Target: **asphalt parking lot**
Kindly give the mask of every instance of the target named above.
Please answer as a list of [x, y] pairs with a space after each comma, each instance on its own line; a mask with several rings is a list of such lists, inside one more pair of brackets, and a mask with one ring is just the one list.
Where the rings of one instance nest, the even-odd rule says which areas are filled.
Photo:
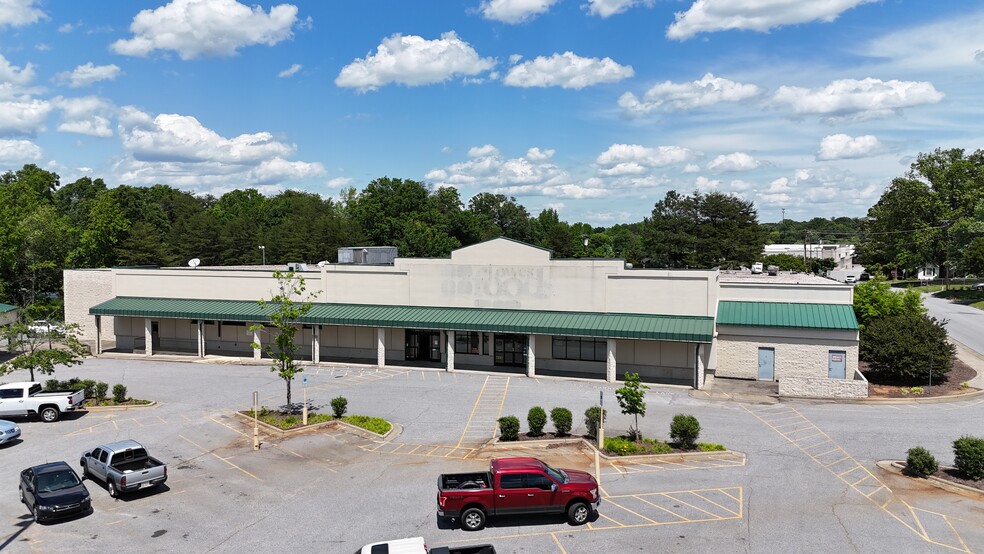
[[[598, 516], [586, 526], [572, 527], [559, 517], [493, 519], [485, 530], [473, 533], [439, 528], [435, 515], [436, 477], [440, 473], [483, 469], [494, 454], [482, 449], [499, 415], [515, 415], [523, 421], [530, 406], [565, 406], [575, 412], [576, 432], [584, 433], [582, 413], [604, 389], [610, 434], [629, 427], [614, 402], [614, 386], [606, 383], [396, 368], [317, 367], [308, 369], [307, 397], [318, 406], [341, 394], [349, 399], [349, 413], [384, 417], [400, 426], [401, 433], [388, 442], [372, 441], [335, 429], [285, 438], [264, 437], [261, 450], [253, 451], [251, 429], [231, 414], [250, 405], [253, 390], [270, 407], [283, 402], [284, 384], [264, 366], [99, 359], [55, 373], [59, 379], [78, 376], [127, 385], [131, 396], [159, 401], [155, 408], [115, 412], [92, 412], [69, 416], [53, 425], [21, 419], [22, 441], [0, 449], [0, 551], [21, 552], [144, 550], [154, 552], [298, 551], [350, 553], [368, 542], [423, 535], [429, 546], [493, 543], [499, 552], [531, 553], [803, 551], [887, 552], [984, 552], [984, 501], [949, 493], [878, 471], [875, 461], [904, 458], [905, 450], [918, 444], [929, 448], [943, 464], [953, 462], [948, 443], [961, 434], [979, 434], [984, 399], [938, 404], [881, 406], [791, 403], [760, 405], [714, 402], [691, 398], [685, 389], [652, 387], [647, 396], [648, 410], [640, 425], [645, 435], [667, 439], [669, 421], [676, 412], [696, 415], [703, 426], [702, 440], [721, 443], [742, 454], [701, 462], [602, 465], [601, 480], [604, 496]], [[100, 484], [86, 481], [94, 500], [92, 514], [52, 524], [35, 524], [18, 500], [16, 485], [21, 468], [62, 459], [76, 467], [81, 452], [106, 442], [133, 438], [170, 466], [167, 487], [113, 500]], [[593, 457], [575, 448], [528, 448], [515, 451], [531, 453], [559, 466], [593, 470]], [[301, 398], [303, 383], [295, 382], [294, 397]], [[27, 378], [15, 373], [2, 378], [8, 382]]]

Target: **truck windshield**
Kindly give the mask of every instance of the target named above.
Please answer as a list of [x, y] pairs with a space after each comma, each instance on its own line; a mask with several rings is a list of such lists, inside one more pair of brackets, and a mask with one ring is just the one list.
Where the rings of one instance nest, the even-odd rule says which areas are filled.
[[566, 473], [561, 470], [556, 469], [544, 463], [544, 469], [552, 478], [561, 483], [567, 483], [567, 477]]
[[80, 482], [75, 473], [69, 469], [38, 475], [38, 493], [51, 492], [71, 488], [77, 486]]

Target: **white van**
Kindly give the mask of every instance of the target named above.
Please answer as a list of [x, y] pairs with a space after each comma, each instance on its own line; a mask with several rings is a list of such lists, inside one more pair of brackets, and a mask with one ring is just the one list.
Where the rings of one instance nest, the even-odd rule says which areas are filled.
[[763, 263], [761, 262], [756, 262], [752, 264], [751, 268], [751, 272], [754, 274], [761, 274], [763, 271]]
[[354, 554], [427, 554], [427, 548], [424, 539], [420, 537], [379, 542], [366, 545]]

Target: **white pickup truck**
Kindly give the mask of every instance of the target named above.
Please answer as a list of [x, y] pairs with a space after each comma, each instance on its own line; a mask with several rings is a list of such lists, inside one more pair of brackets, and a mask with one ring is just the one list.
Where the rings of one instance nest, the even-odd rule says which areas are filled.
[[149, 455], [141, 444], [133, 440], [125, 440], [100, 446], [90, 451], [83, 452], [80, 461], [84, 477], [90, 478], [94, 477], [105, 482], [108, 491], [111, 497], [118, 497], [120, 493], [134, 491], [143, 487], [155, 487], [164, 483], [167, 479], [167, 467], [163, 462]]
[[17, 382], [0, 385], [0, 416], [16, 416], [39, 415], [44, 422], [55, 422], [60, 418], [61, 414], [81, 408], [85, 401], [84, 390], [72, 391], [44, 391], [40, 382]]

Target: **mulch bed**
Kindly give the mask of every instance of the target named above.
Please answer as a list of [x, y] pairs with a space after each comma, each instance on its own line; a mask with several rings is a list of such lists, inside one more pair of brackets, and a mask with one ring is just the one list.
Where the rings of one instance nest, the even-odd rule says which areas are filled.
[[973, 480], [963, 477], [960, 472], [953, 468], [940, 468], [933, 476], [939, 479], [977, 489], [984, 492], [984, 480]]
[[534, 441], [556, 439], [576, 439], [583, 438], [589, 441], [596, 441], [596, 440], [585, 435], [575, 435], [573, 434], [561, 435], [551, 432], [545, 432], [538, 436], [531, 436], [527, 433], [521, 433], [520, 432], [518, 442], [527, 441]]
[[955, 357], [951, 371], [947, 373], [947, 380], [941, 383], [934, 382], [930, 388], [925, 383], [921, 385], [924, 391], [922, 394], [902, 394], [902, 388], [912, 388], [912, 385], [887, 384], [885, 379], [880, 376], [877, 371], [869, 370], [867, 362], [859, 362], [859, 368], [869, 382], [869, 398], [912, 398], [941, 397], [971, 392], [979, 389], [973, 388], [962, 388], [961, 383], [967, 382], [974, 378], [977, 374], [975, 370]]

